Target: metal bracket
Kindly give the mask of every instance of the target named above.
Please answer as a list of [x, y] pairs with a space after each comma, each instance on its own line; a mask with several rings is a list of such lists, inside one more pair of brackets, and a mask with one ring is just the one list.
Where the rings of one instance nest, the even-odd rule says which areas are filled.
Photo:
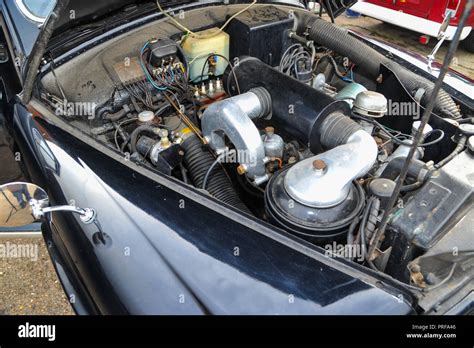
[[33, 199], [29, 202], [32, 208], [32, 213], [35, 218], [38, 219], [42, 218], [46, 213], [61, 211], [66, 211], [74, 213], [79, 214], [81, 221], [85, 224], [89, 224], [94, 222], [97, 215], [95, 210], [91, 208], [80, 208], [75, 206], [69, 205], [50, 207], [42, 207], [41, 201]]

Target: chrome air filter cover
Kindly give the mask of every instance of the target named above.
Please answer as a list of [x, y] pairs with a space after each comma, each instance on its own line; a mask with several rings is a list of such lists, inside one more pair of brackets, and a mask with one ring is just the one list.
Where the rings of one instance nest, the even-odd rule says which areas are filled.
[[288, 169], [287, 169], [272, 177], [266, 188], [265, 195], [265, 207], [269, 220], [273, 223], [293, 234], [315, 243], [322, 243], [336, 240], [347, 232], [347, 230], [353, 219], [359, 215], [364, 206], [365, 199], [365, 195], [361, 186], [354, 182], [351, 186], [346, 198], [339, 204], [331, 207], [325, 208], [312, 207], [301, 203], [291, 197], [287, 191], [284, 184]]

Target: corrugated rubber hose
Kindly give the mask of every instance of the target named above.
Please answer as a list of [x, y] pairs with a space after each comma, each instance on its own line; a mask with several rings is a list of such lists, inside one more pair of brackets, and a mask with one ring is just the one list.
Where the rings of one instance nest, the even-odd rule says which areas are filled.
[[[206, 173], [215, 161], [214, 157], [208, 150], [204, 148], [202, 142], [194, 135], [192, 135], [184, 141], [182, 145], [185, 153], [183, 160], [192, 182], [197, 188], [202, 188]], [[228, 204], [242, 211], [250, 213], [248, 209], [240, 199], [237, 193], [234, 189], [231, 181], [224, 169], [220, 165], [216, 165], [211, 171], [207, 180], [206, 189], [210, 194], [219, 200]]]
[[[346, 30], [315, 16], [304, 14], [305, 15], [298, 14], [297, 31], [300, 35], [308, 29], [309, 39], [310, 39], [348, 58], [359, 67], [359, 69], [369, 77], [374, 79], [378, 78], [380, 67], [383, 64], [392, 70], [404, 86], [413, 97], [420, 91], [423, 92], [420, 102], [422, 106], [426, 106], [431, 97], [434, 83], [406, 69], [378, 52], [349, 34]], [[434, 111], [438, 116], [458, 119], [462, 117], [458, 108], [451, 96], [445, 90], [440, 90], [435, 106]]]

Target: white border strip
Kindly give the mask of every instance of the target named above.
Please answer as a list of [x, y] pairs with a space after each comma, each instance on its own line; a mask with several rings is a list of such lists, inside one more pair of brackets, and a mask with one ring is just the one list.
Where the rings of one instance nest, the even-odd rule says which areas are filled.
[[42, 232], [40, 231], [36, 231], [38, 232], [32, 231], [24, 232], [18, 231], [20, 232], [0, 232], [0, 240], [3, 239], [8, 239], [27, 238], [35, 238], [42, 237]]

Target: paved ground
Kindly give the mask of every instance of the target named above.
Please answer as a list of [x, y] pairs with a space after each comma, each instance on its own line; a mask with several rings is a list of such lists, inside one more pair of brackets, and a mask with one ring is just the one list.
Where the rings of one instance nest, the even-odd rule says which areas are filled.
[[[0, 315], [4, 314], [19, 315], [26, 314], [37, 315], [41, 314], [48, 315], [74, 314], [57, 278], [43, 239], [39, 238], [6, 239], [0, 237]], [[16, 181], [22, 181], [20, 170], [9, 148], [2, 116], [0, 116], [0, 163], [2, 167], [0, 171], [0, 183]], [[10, 210], [0, 205], [0, 217], [4, 219], [3, 213]], [[11, 196], [12, 202], [16, 202]]]
[[[41, 238], [24, 240], [12, 239], [0, 239], [0, 251], [2, 245], [31, 244], [38, 246], [38, 257], [36, 261], [29, 258], [0, 258], [0, 314], [74, 314], [63, 292], [55, 273], [45, 246]], [[394, 42], [403, 47], [411, 49], [423, 54], [427, 55], [435, 44], [435, 40], [431, 40], [430, 44], [425, 46], [418, 43], [418, 34], [406, 31], [402, 29], [373, 19], [366, 18], [350, 19], [342, 16], [337, 19], [337, 24], [352, 28], [364, 33], [368, 33], [390, 42]], [[457, 52], [457, 64], [455, 68], [474, 79], [474, 55], [462, 49]], [[446, 44], [437, 56], [441, 57], [446, 50]], [[0, 148], [0, 163], [5, 163], [2, 153]], [[2, 169], [0, 173], [6, 176], [11, 174]], [[2, 141], [0, 133], [0, 145]], [[10, 156], [8, 153], [3, 155]]]
[[74, 314], [58, 280], [49, 256], [42, 238], [16, 239], [0, 239], [0, 314], [21, 315], [69, 315]]
[[[437, 42], [435, 38], [431, 38], [429, 43], [426, 45], [419, 44], [419, 34], [390, 24], [384, 23], [378, 20], [366, 17], [352, 18], [348, 18], [343, 14], [336, 19], [336, 24], [353, 29], [358, 32], [370, 35], [388, 42], [397, 44], [399, 46], [421, 54], [425, 57], [430, 53]], [[466, 51], [461, 44], [450, 67], [464, 74], [474, 80], [474, 54]], [[438, 61], [442, 60], [447, 50], [448, 44], [446, 41], [437, 54]]]

